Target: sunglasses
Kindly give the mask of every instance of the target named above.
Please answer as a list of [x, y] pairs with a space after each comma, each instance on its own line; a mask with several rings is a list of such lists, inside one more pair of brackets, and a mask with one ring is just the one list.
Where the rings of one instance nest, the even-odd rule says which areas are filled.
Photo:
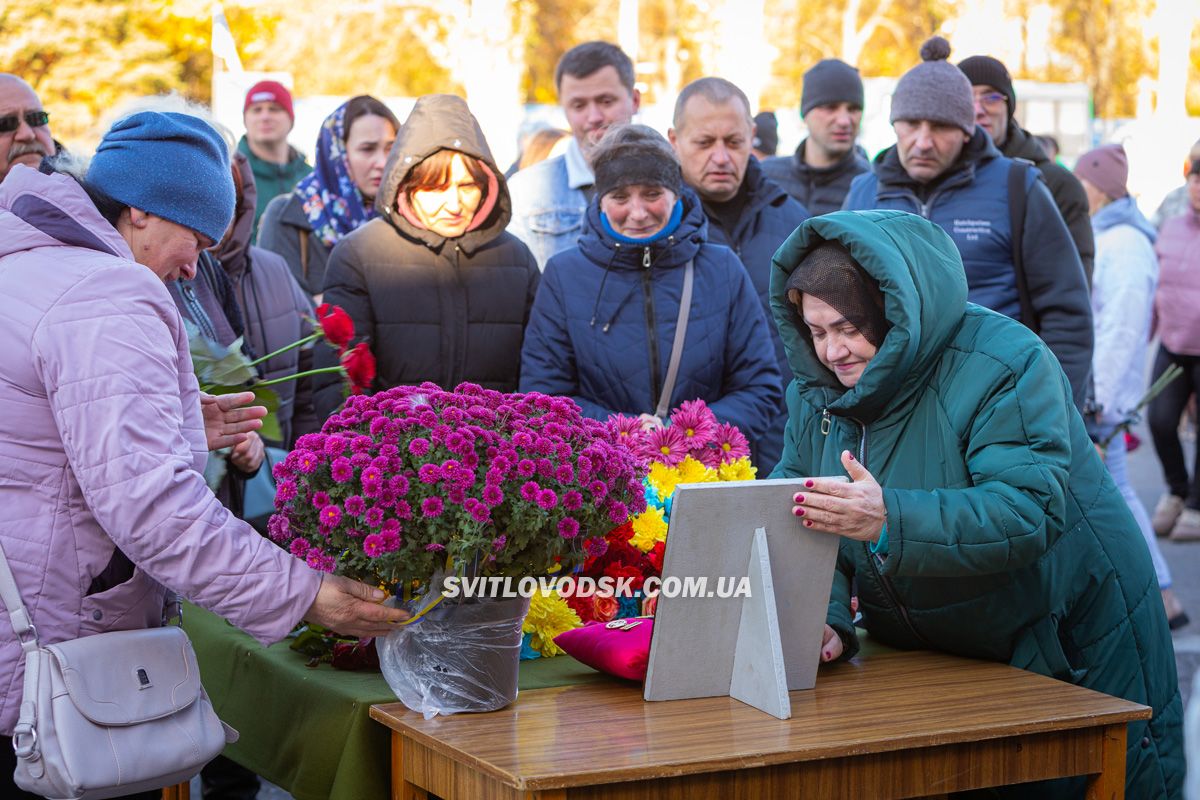
[[20, 114], [15, 113], [0, 117], [0, 133], [10, 133], [16, 131], [20, 126], [22, 117], [31, 128], [35, 128], [48, 125], [49, 119], [49, 113], [43, 110], [37, 111], [27, 111]]

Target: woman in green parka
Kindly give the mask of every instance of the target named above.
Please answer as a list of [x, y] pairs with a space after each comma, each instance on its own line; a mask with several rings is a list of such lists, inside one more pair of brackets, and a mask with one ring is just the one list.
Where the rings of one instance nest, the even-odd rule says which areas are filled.
[[[998, 661], [1153, 707], [1153, 719], [1128, 725], [1127, 798], [1181, 798], [1184, 772], [1180, 700], [1171, 638], [1150, 557], [1133, 518], [1096, 453], [1077, 412], [1064, 374], [1046, 345], [1018, 322], [968, 302], [966, 280], [957, 248], [944, 230], [918, 216], [898, 211], [837, 212], [808, 220], [778, 249], [772, 266], [772, 308], [796, 378], [788, 390], [789, 417], [783, 457], [773, 477], [813, 477], [794, 498], [797, 523], [842, 536], [821, 659], [849, 658], [859, 650], [849, 605], [851, 581], [856, 579], [861, 625], [882, 643], [905, 649], [931, 649], [974, 658]], [[1013, 787], [1005, 797], [1083, 797], [1083, 779]]]

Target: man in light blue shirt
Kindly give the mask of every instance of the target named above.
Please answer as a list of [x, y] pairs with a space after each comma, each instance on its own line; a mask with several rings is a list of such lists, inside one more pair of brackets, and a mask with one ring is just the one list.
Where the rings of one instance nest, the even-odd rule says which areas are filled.
[[640, 95], [636, 88], [633, 62], [617, 46], [597, 41], [579, 45], [567, 52], [558, 62], [555, 78], [558, 95], [573, 136], [564, 154], [515, 173], [508, 184], [514, 210], [508, 230], [527, 244], [542, 269], [552, 255], [575, 245], [582, 228], [585, 211], [594, 193], [594, 178], [590, 164], [591, 152], [610, 127], [630, 123], [640, 104]]

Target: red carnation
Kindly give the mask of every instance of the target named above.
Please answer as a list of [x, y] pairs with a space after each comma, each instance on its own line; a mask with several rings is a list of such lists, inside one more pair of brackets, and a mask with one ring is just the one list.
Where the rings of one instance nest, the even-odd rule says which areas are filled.
[[327, 303], [321, 303], [316, 310], [323, 337], [331, 344], [337, 347], [340, 351], [344, 351], [350, 343], [354, 336], [354, 327], [350, 316], [339, 306], [331, 306]]
[[366, 343], [360, 343], [353, 348], [343, 353], [341, 357], [341, 363], [351, 383], [351, 390], [353, 394], [361, 394], [371, 388], [375, 377], [376, 369], [375, 358]]
[[661, 574], [663, 563], [663, 557], [665, 550], [665, 542], [660, 541], [655, 543], [652, 549], [646, 554], [649, 562], [657, 574]]

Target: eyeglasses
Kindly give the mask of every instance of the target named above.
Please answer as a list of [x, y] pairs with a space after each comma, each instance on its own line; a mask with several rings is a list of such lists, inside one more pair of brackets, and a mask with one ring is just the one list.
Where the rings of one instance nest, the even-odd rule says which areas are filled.
[[0, 133], [10, 133], [16, 131], [20, 126], [22, 117], [31, 128], [35, 128], [48, 125], [49, 119], [49, 113], [43, 110], [36, 111], [26, 111], [20, 114], [14, 113], [0, 117]]
[[991, 108], [996, 108], [1007, 103], [1007, 98], [1004, 94], [993, 92], [974, 97], [975, 101], [981, 103], [984, 107]]

